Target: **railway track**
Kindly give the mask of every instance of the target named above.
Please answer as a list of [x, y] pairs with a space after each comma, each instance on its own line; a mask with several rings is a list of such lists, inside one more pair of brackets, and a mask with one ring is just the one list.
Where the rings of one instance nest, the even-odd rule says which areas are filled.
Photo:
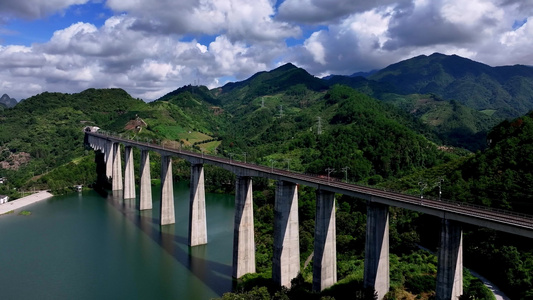
[[520, 227], [529, 231], [533, 232], [533, 216], [513, 212], [446, 200], [441, 200], [415, 197], [411, 195], [407, 195], [396, 192], [343, 182], [337, 178], [327, 177], [319, 175], [298, 173], [276, 168], [237, 161], [231, 159], [168, 147], [161, 145], [113, 136], [100, 133], [86, 133], [97, 137], [107, 139], [127, 145], [149, 148], [159, 152], [169, 152], [179, 157], [200, 159], [207, 163], [221, 164], [235, 168], [239, 168], [256, 171], [262, 173], [266, 178], [283, 177], [283, 180], [308, 183], [311, 185], [334, 188], [341, 191], [351, 192], [365, 195], [371, 197], [380, 198], [421, 208], [438, 210], [468, 217]]

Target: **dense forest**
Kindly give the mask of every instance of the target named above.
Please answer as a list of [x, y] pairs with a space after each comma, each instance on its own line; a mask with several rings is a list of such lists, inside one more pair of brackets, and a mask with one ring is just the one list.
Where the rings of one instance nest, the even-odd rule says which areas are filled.
[[[449, 74], [461, 79], [465, 71], [448, 67], [458, 58], [437, 56], [415, 58], [404, 67], [400, 64], [375, 73], [368, 78], [334, 76], [322, 81], [290, 63], [268, 72], [259, 73], [246, 80], [210, 90], [202, 86], [184, 86], [150, 103], [133, 98], [121, 89], [87, 90], [76, 94], [44, 93], [24, 100], [12, 108], [3, 107], [0, 113], [0, 177], [7, 177], [7, 183], [0, 185], [0, 193], [15, 199], [28, 190], [49, 189], [56, 194], [69, 192], [74, 185], [94, 186], [97, 182], [95, 156], [92, 150], [84, 146], [84, 126], [96, 126], [107, 132], [154, 143], [189, 149], [294, 171], [325, 175], [328, 168], [334, 169], [330, 175], [354, 183], [377, 186], [410, 194], [438, 197], [439, 186], [445, 199], [533, 214], [531, 187], [532, 181], [533, 114], [529, 114], [506, 120], [499, 119], [505, 113], [523, 111], [519, 106], [512, 109], [494, 107], [493, 111], [473, 106], [461, 96], [450, 98], [442, 84], [402, 90], [397, 88], [398, 83], [423, 82], [414, 75], [419, 67], [426, 68], [434, 59], [440, 63], [433, 70], [454, 85]], [[362, 289], [366, 219], [366, 202], [336, 194], [337, 258], [338, 284], [320, 293], [310, 293], [315, 209], [315, 190], [303, 186], [299, 192], [301, 275], [293, 281], [291, 289], [279, 289], [270, 282], [271, 275], [275, 185], [270, 181], [258, 178], [254, 183], [254, 215], [255, 219], [257, 274], [249, 274], [239, 281], [238, 293], [227, 293], [222, 299], [329, 299], [374, 299], [373, 292]], [[387, 299], [433, 299], [435, 286], [438, 219], [397, 208], [390, 208], [391, 286]], [[478, 271], [496, 283], [513, 299], [533, 298], [533, 250], [526, 239], [465, 225], [464, 252], [465, 266]], [[206, 188], [212, 192], [233, 193], [234, 175], [217, 167], [206, 166]], [[465, 269], [465, 299], [493, 299], [487, 289]], [[188, 162], [175, 160], [173, 178], [187, 180], [190, 171]], [[151, 172], [156, 181], [160, 168], [159, 156], [152, 155]], [[492, 77], [492, 70], [474, 64], [471, 70], [481, 70]], [[401, 71], [411, 75], [399, 81], [391, 76]], [[138, 160], [139, 152], [135, 149], [134, 156]]]

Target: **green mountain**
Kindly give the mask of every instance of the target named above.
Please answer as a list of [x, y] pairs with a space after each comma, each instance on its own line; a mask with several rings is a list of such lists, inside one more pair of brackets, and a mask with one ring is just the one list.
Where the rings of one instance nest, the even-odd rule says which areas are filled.
[[[438, 182], [441, 182], [443, 198], [478, 205], [488, 206], [498, 209], [504, 209], [531, 215], [533, 214], [533, 196], [531, 192], [533, 160], [531, 154], [533, 150], [533, 113], [509, 121], [503, 121], [492, 129], [488, 135], [489, 146], [486, 150], [478, 152], [474, 155], [421, 171], [399, 179], [394, 179], [383, 186], [389, 189], [419, 193], [419, 181], [427, 185], [423, 195], [438, 197]], [[529, 239], [473, 226], [465, 226], [464, 261], [497, 285], [512, 299], [529, 299], [533, 293], [533, 248]], [[429, 218], [421, 219], [426, 229], [438, 230], [439, 222]]]
[[[165, 95], [159, 99], [148, 104], [147, 110], [142, 114], [144, 119], [148, 125], [147, 132], [142, 133], [146, 135], [151, 134], [172, 141], [179, 142], [187, 146], [190, 146], [196, 143], [202, 143], [209, 140], [217, 140], [226, 127], [228, 116], [220, 106], [220, 100], [213, 96], [211, 92], [205, 86], [185, 86]], [[200, 147], [208, 146], [206, 150], [212, 152], [221, 143], [212, 141], [214, 142]]]
[[486, 135], [490, 129], [500, 121], [500, 119], [492, 115], [473, 109], [454, 100], [445, 100], [434, 94], [399, 94], [391, 84], [384, 82], [378, 82], [361, 77], [333, 76], [327, 81], [330, 85], [339, 84], [349, 86], [357, 90], [398, 108], [429, 126], [444, 144], [450, 146], [463, 148], [474, 151], [486, 148]]
[[319, 92], [327, 90], [328, 86], [324, 81], [311, 75], [303, 69], [289, 63], [268, 72], [260, 72], [243, 81], [234, 83], [229, 83], [220, 88], [215, 91], [223, 106], [234, 109], [243, 102], [246, 103], [259, 97], [273, 95], [282, 93], [294, 97], [304, 96], [308, 91]]
[[[398, 109], [362, 94], [348, 87], [336, 86], [328, 88], [323, 81], [292, 65], [287, 64], [269, 72], [261, 72], [242, 82], [232, 83], [210, 91], [203, 87], [187, 86], [176, 90], [149, 104], [149, 108], [142, 112], [135, 112], [149, 125], [139, 136], [152, 136], [157, 139], [164, 138], [169, 143], [180, 143], [186, 146], [198, 146], [206, 151], [214, 152], [216, 146], [218, 153], [236, 159], [251, 161], [267, 165], [323, 174], [326, 167], [333, 167], [337, 169], [333, 176], [343, 177], [342, 167], [350, 167], [351, 180], [365, 180], [374, 176], [386, 177], [435, 164], [446, 159], [447, 154], [437, 149], [435, 143], [429, 140], [435, 138], [428, 127]], [[341, 161], [336, 159], [345, 153], [349, 156]], [[330, 146], [332, 139], [339, 140]]]
[[524, 114], [533, 108], [533, 68], [521, 65], [493, 67], [454, 55], [450, 56], [436, 53], [429, 56], [421, 55], [389, 66], [368, 77], [369, 79], [392, 85], [398, 94], [434, 94], [444, 99], [453, 99], [467, 106], [477, 110], [492, 113], [497, 117], [502, 118], [516, 117]]
[[[120, 89], [88, 90], [75, 94], [45, 93], [28, 98], [14, 107], [0, 111], [0, 162], [13, 162], [15, 154], [28, 158], [17, 171], [0, 169], [0, 176], [7, 176], [12, 187], [27, 188], [36, 182], [57, 191], [81, 179], [87, 184], [95, 181], [94, 153], [83, 148], [83, 127], [96, 126], [123, 136], [174, 146], [181, 146], [269, 166], [323, 175], [331, 168], [331, 176], [354, 182], [373, 184], [405, 176], [391, 186], [416, 192], [421, 177], [434, 182], [441, 176], [446, 176], [442, 189], [445, 197], [463, 201], [531, 212], [531, 196], [527, 192], [531, 182], [532, 120], [531, 115], [499, 124], [489, 133], [489, 150], [457, 159], [442, 146], [443, 137], [437, 138], [429, 125], [448, 133], [450, 141], [455, 133], [466, 132], [465, 137], [456, 137], [455, 144], [471, 137], [470, 133], [488, 131], [487, 126], [493, 119], [456, 101], [445, 101], [436, 94], [398, 94], [393, 84], [353, 77], [349, 82], [358, 84], [357, 88], [379, 96], [379, 100], [347, 86], [318, 79], [304, 70], [289, 64], [268, 72], [261, 72], [244, 81], [230, 84], [212, 90], [199, 86], [182, 87], [149, 104], [132, 97]], [[362, 270], [361, 257], [365, 226], [364, 205], [341, 196], [338, 200], [338, 221], [339, 276], [344, 277]], [[255, 200], [258, 224], [258, 270], [267, 270], [271, 260], [265, 245], [271, 245], [274, 189], [264, 180], [257, 180]], [[508, 284], [518, 291], [530, 289], [530, 257], [512, 249], [498, 250], [490, 252], [494, 261], [515, 262], [511, 269], [498, 271], [502, 277], [520, 278]], [[419, 239], [411, 226], [415, 217], [399, 210], [391, 210], [391, 246], [395, 249], [410, 249]], [[312, 251], [314, 191], [302, 187], [300, 198], [303, 259]], [[231, 174], [213, 168], [206, 171], [206, 184], [220, 185], [232, 181]], [[411, 269], [405, 269], [405, 275], [394, 277], [397, 289], [416, 286], [418, 279], [411, 276]], [[176, 160], [175, 176], [189, 176], [187, 163]], [[426, 270], [422, 273], [431, 291], [431, 281], [436, 272]], [[0, 186], [0, 193], [14, 192], [12, 188]], [[428, 195], [435, 195], [436, 185], [426, 189]], [[153, 155], [153, 169], [158, 170], [157, 155]], [[346, 80], [334, 77], [329, 80]]]
[[[29, 98], [19, 103], [16, 107], [4, 111], [0, 122], [2, 129], [0, 133], [0, 143], [13, 151], [25, 151], [38, 158], [47, 158], [58, 163], [68, 161], [82, 151], [76, 141], [83, 140], [83, 127], [89, 125], [110, 126], [125, 113], [131, 109], [144, 104], [141, 100], [134, 99], [121, 89], [97, 90], [92, 89], [76, 94], [50, 93], [46, 92]], [[52, 163], [50, 167], [56, 165]]]

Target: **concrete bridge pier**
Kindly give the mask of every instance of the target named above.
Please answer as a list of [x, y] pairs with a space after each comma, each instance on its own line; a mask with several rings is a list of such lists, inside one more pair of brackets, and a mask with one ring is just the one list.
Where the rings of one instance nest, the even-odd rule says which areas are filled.
[[442, 219], [440, 246], [438, 253], [438, 264], [436, 290], [436, 299], [441, 300], [458, 299], [459, 296], [463, 294], [463, 275], [462, 242], [462, 228], [459, 223], [446, 219]]
[[207, 243], [207, 234], [206, 215], [205, 198], [204, 175], [204, 169], [203, 164], [192, 164], [191, 167], [190, 201], [189, 212], [189, 235], [188, 242], [190, 246], [195, 246], [205, 244]]
[[136, 199], [135, 182], [134, 172], [133, 151], [133, 147], [129, 146], [125, 146], [125, 163], [124, 186], [124, 199]]
[[237, 176], [236, 182], [235, 203], [234, 239], [233, 248], [233, 278], [239, 278], [248, 273], [256, 273], [255, 256], [254, 222], [253, 215], [252, 182], [251, 177], [243, 176]]
[[285, 181], [278, 181], [276, 187], [276, 193], [274, 213], [274, 236], [273, 263], [272, 278], [278, 285], [290, 288], [292, 279], [296, 277], [300, 271], [299, 231], [298, 214], [298, 204], [297, 185], [293, 183]]
[[113, 177], [113, 169], [114, 151], [113, 142], [109, 141], [105, 141], [104, 156], [105, 154], [104, 159], [106, 163], [106, 176], [108, 179]]
[[335, 215], [335, 201], [333, 192], [317, 189], [315, 225], [314, 250], [313, 279], [312, 289], [315, 291], [320, 291], [331, 286], [337, 282], [336, 257], [336, 238]]
[[112, 190], [115, 191], [123, 191], [123, 187], [122, 166], [121, 154], [120, 147], [120, 143], [113, 143], [112, 148], [113, 146], [113, 159], [112, 180]]
[[175, 223], [174, 196], [173, 192], [172, 169], [172, 160], [170, 156], [161, 156], [161, 184], [160, 215], [160, 225], [166, 225]]
[[370, 288], [374, 288], [378, 295], [378, 299], [383, 299], [384, 295], [388, 292], [390, 287], [389, 268], [389, 210], [387, 205], [377, 203], [369, 202], [367, 206], [367, 219], [366, 238], [365, 251], [364, 274], [364, 286]]
[[140, 175], [140, 205], [139, 210], [147, 210], [152, 209], [152, 197], [151, 182], [150, 165], [149, 150], [141, 150]]

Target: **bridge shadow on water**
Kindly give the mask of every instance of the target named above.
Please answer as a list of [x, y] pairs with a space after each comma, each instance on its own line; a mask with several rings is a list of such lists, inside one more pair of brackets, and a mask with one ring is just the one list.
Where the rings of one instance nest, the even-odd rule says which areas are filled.
[[109, 194], [107, 198], [108, 202], [128, 220], [155, 242], [178, 262], [190, 271], [192, 275], [199, 279], [220, 297], [224, 293], [230, 291], [235, 284], [235, 280], [232, 279], [232, 266], [218, 262], [205, 259], [208, 245], [203, 245], [192, 247], [188, 246], [188, 239], [184, 237], [177, 235], [175, 230], [176, 224], [160, 226], [158, 218], [151, 216], [155, 213], [151, 210], [139, 211], [139, 199], [128, 199], [124, 200], [122, 194], [114, 191], [114, 194]]

